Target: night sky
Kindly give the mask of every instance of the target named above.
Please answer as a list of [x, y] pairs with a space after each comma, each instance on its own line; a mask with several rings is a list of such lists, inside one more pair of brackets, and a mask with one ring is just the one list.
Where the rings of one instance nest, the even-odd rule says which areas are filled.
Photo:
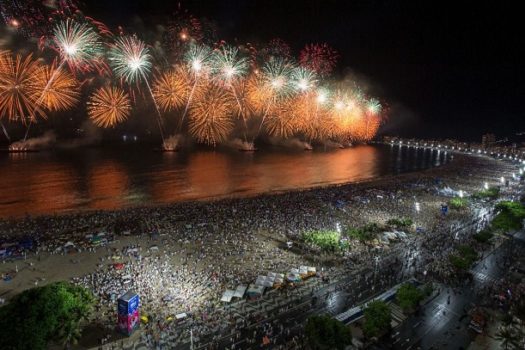
[[[522, 49], [520, 11], [516, 8], [474, 3], [467, 10], [442, 2], [431, 2], [398, 5], [392, 1], [280, 0], [244, 0], [202, 1], [181, 1], [181, 6], [197, 17], [205, 17], [215, 22], [219, 30], [219, 37], [229, 42], [264, 41], [277, 37], [286, 40], [297, 54], [304, 44], [312, 42], [327, 42], [341, 53], [338, 75], [342, 76], [351, 73], [359, 77], [373, 95], [380, 97], [390, 108], [390, 119], [383, 128], [382, 133], [427, 137], [450, 137], [478, 140], [483, 132], [493, 131], [501, 138], [525, 130], [525, 122], [522, 118], [522, 106], [524, 71], [520, 53]], [[167, 15], [177, 9], [177, 1], [143, 0], [129, 0], [93, 1], [85, 0], [84, 12], [102, 20], [111, 26], [122, 25], [129, 29], [152, 28], [167, 21]]]

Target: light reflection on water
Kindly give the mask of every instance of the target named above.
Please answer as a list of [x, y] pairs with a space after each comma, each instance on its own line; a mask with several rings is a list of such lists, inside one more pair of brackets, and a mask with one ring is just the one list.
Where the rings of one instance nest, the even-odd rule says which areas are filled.
[[50, 213], [89, 209], [112, 209], [137, 205], [230, 196], [252, 195], [261, 193], [364, 180], [441, 165], [449, 160], [449, 154], [428, 150], [400, 149], [396, 146], [373, 145], [337, 150], [307, 152], [303, 151], [262, 151], [251, 153], [232, 151], [196, 151], [189, 153], [156, 153], [146, 149], [88, 149], [65, 152], [48, 152], [21, 154], [0, 154], [0, 217]]

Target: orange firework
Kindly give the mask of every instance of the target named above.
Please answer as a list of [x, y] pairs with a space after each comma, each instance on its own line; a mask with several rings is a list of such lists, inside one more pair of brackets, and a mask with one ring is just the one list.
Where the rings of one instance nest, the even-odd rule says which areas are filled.
[[253, 75], [248, 78], [247, 87], [247, 100], [252, 107], [255, 112], [259, 114], [263, 114], [272, 107], [272, 103], [274, 99], [274, 95], [272, 89], [268, 87], [263, 78], [259, 75]]
[[2, 74], [7, 68], [7, 58], [11, 53], [8, 51], [4, 50], [0, 50], [0, 74]]
[[249, 88], [247, 80], [240, 80], [236, 82], [229, 87], [224, 87], [227, 93], [231, 94], [236, 103], [232, 106], [234, 115], [237, 116], [246, 122], [251, 116], [253, 112], [252, 110], [253, 108], [249, 100]]
[[47, 110], [52, 111], [66, 110], [72, 108], [78, 101], [80, 95], [78, 82], [70, 73], [58, 67], [54, 63], [50, 66], [43, 66], [35, 78], [35, 84], [41, 93], [41, 94], [38, 100], [40, 104], [44, 106]]
[[225, 141], [234, 127], [234, 122], [231, 116], [231, 110], [235, 102], [227, 91], [216, 86], [210, 85], [206, 90], [199, 98], [195, 98], [190, 108], [190, 116], [189, 131], [199, 142], [203, 142], [214, 146], [218, 143]]
[[320, 127], [321, 121], [324, 117], [326, 109], [324, 108], [323, 104], [318, 101], [318, 94], [314, 92], [309, 92], [301, 95], [294, 100], [294, 108], [297, 112], [299, 117], [298, 120], [298, 131], [305, 135], [308, 140], [320, 139], [321, 137]]
[[159, 106], [162, 110], [167, 111], [180, 108], [184, 105], [188, 98], [192, 83], [192, 79], [188, 71], [183, 66], [179, 66], [172, 70], [165, 72], [158, 76], [153, 84], [153, 95]]
[[37, 85], [35, 81], [42, 72], [41, 65], [38, 60], [34, 60], [31, 54], [23, 58], [20, 54], [14, 58], [8, 53], [1, 53], [0, 58], [0, 118], [6, 118], [12, 121], [19, 119], [25, 125], [28, 121], [35, 121], [37, 116], [46, 118], [46, 114], [38, 105], [39, 98], [42, 92]]
[[293, 136], [300, 128], [302, 123], [301, 116], [295, 108], [294, 104], [289, 101], [278, 104], [274, 109], [274, 112], [268, 115], [268, 117], [264, 122], [267, 132], [272, 136], [283, 138], [287, 138]]
[[130, 98], [122, 89], [115, 87], [102, 87], [92, 94], [88, 102], [87, 110], [90, 118], [97, 126], [106, 128], [115, 126], [117, 124], [127, 119], [131, 111]]

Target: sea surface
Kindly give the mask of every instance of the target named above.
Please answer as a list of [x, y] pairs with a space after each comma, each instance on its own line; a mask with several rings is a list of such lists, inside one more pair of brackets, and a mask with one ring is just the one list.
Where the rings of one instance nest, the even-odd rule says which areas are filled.
[[279, 149], [270, 149], [253, 152], [240, 152], [236, 150], [196, 150], [189, 152], [168, 153], [156, 152], [146, 147], [99, 148], [19, 154], [0, 153], [0, 217], [62, 213], [70, 211], [97, 209], [115, 209], [133, 206], [235, 196], [242, 196], [360, 181], [440, 166], [450, 160], [451, 153], [386, 145], [362, 145], [349, 148], [310, 151]]

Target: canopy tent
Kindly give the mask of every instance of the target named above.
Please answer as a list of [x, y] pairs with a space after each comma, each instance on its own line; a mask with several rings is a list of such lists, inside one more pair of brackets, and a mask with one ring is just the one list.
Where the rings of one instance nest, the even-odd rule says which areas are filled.
[[243, 285], [238, 285], [233, 295], [233, 297], [242, 298], [244, 295], [247, 289], [247, 286]]
[[187, 317], [187, 314], [185, 313], [179, 313], [181, 314], [176, 314], [175, 317], [177, 320], [181, 320]]
[[221, 298], [221, 302], [225, 302], [229, 303], [234, 295], [234, 292], [235, 291], [227, 289], [223, 294]]
[[264, 285], [266, 280], [266, 276], [260, 275], [256, 278], [255, 285], [265, 286]]

